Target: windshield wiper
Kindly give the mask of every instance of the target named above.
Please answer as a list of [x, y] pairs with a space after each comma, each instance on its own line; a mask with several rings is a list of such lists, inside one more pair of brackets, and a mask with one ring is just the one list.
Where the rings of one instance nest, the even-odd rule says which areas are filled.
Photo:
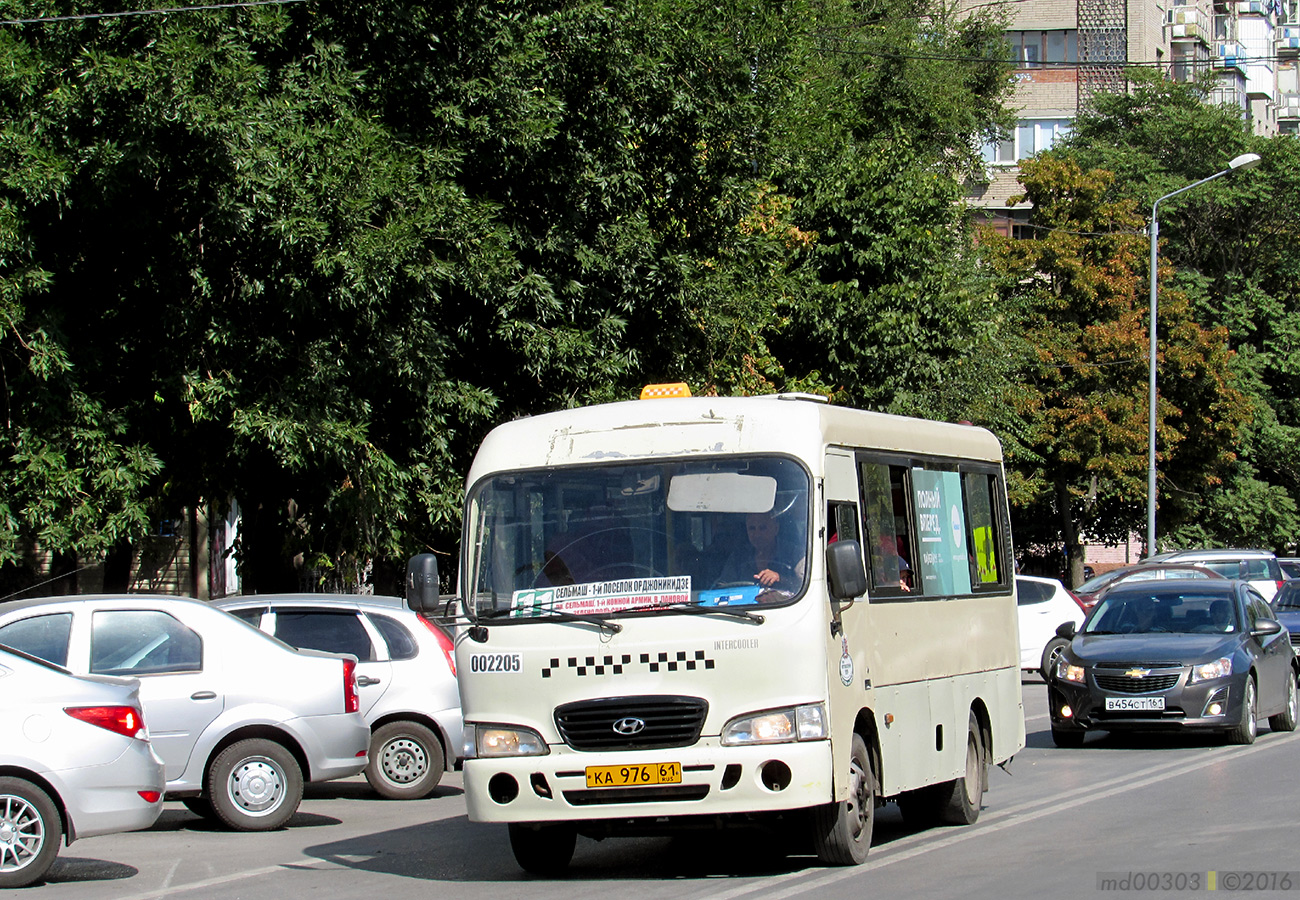
[[737, 607], [723, 606], [702, 606], [694, 604], [672, 604], [670, 605], [644, 607], [635, 611], [642, 612], [660, 613], [664, 612], [694, 615], [721, 614], [750, 621], [756, 624], [761, 624], [765, 622], [765, 616]]
[[493, 611], [480, 617], [480, 619], [502, 619], [495, 624], [514, 624], [543, 619], [557, 619], [564, 622], [571, 622], [595, 625], [603, 631], [608, 631], [612, 634], [617, 634], [623, 630], [623, 626], [599, 616], [573, 613], [561, 610], [550, 609], [536, 610], [525, 616], [506, 618], [513, 610], [503, 609]]

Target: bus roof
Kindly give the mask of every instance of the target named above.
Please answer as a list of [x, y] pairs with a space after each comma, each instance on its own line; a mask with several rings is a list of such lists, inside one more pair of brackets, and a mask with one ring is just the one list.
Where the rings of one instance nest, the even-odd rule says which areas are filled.
[[483, 442], [467, 478], [470, 485], [490, 472], [649, 458], [755, 453], [786, 453], [812, 462], [815, 469], [827, 445], [868, 448], [897, 453], [952, 456], [994, 462], [1002, 460], [999, 440], [987, 429], [838, 407], [797, 395], [769, 395], [753, 397], [704, 397], [639, 400], [575, 408], [512, 421], [496, 427]]

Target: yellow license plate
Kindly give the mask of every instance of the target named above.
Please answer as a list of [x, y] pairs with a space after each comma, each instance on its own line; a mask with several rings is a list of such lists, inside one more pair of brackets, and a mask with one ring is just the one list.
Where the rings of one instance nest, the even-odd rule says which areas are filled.
[[681, 763], [675, 762], [637, 765], [592, 766], [585, 768], [587, 788], [622, 787], [647, 785], [678, 784], [682, 782]]

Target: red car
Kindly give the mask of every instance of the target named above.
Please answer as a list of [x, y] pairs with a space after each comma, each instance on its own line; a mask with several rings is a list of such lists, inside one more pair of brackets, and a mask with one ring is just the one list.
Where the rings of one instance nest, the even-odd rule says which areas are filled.
[[1156, 563], [1131, 565], [1105, 572], [1086, 581], [1072, 592], [1087, 611], [1091, 609], [1104, 594], [1114, 585], [1130, 581], [1143, 580], [1223, 578], [1220, 574], [1199, 565], [1175, 563]]

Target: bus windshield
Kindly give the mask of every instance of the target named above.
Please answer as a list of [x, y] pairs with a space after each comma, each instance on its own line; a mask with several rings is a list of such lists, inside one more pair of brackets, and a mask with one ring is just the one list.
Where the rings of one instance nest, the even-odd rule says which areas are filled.
[[468, 509], [467, 612], [474, 618], [553, 618], [560, 614], [600, 616], [647, 614], [673, 608], [754, 607], [790, 602], [803, 591], [809, 540], [809, 474], [801, 465], [787, 458], [756, 456], [681, 461], [647, 461], [502, 473], [487, 478], [473, 488]]

